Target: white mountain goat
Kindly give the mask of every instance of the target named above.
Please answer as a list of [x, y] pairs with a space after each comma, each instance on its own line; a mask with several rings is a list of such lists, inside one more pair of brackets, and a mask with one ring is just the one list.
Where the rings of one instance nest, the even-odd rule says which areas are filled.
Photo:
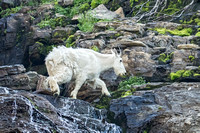
[[107, 89], [106, 84], [99, 77], [101, 72], [107, 70], [111, 68], [114, 68], [114, 72], [118, 75], [123, 75], [127, 72], [126, 71], [122, 62], [121, 53], [121, 51], [119, 55], [116, 50], [111, 50], [112, 54], [102, 54], [89, 49], [81, 49], [83, 48], [77, 49], [67, 48], [64, 46], [60, 46], [58, 47], [53, 49], [48, 55], [45, 60], [46, 67], [48, 72], [49, 76], [47, 79], [47, 81], [50, 87], [52, 92], [59, 95], [60, 94], [60, 90], [58, 85], [69, 82], [69, 81], [74, 80], [75, 80], [75, 87], [73, 91], [71, 93], [72, 98], [76, 99], [77, 95], [77, 94], [83, 83], [87, 81], [91, 81], [95, 83], [94, 84], [93, 88], [95, 89], [99, 85], [102, 89], [102, 94], [104, 94], [108, 96], [110, 96], [110, 94]]

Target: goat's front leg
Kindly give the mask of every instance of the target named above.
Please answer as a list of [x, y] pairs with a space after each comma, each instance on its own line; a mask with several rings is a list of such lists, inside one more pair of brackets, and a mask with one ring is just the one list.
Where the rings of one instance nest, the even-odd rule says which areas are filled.
[[96, 84], [100, 86], [101, 86], [102, 90], [102, 94], [104, 94], [110, 97], [111, 96], [108, 90], [107, 89], [106, 84], [104, 83], [105, 82], [100, 79], [98, 77], [96, 80]]
[[71, 93], [71, 95], [73, 99], [77, 99], [77, 94], [79, 90], [83, 84], [86, 80], [86, 78], [82, 76], [78, 76], [80, 77], [77, 79], [76, 78], [75, 84], [75, 88]]
[[51, 93], [52, 91], [53, 93], [54, 94], [60, 95], [60, 90], [56, 80], [54, 77], [51, 76], [47, 78], [47, 80], [51, 89]]

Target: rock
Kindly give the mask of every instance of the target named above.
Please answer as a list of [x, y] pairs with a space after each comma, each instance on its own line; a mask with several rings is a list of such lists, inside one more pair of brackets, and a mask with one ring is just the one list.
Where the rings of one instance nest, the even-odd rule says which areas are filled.
[[33, 39], [35, 40], [46, 39], [50, 39], [51, 38], [52, 30], [50, 29], [41, 29], [36, 27], [32, 27], [33, 29], [33, 34], [34, 32]]
[[118, 14], [117, 14], [114, 12], [110, 11], [102, 4], [100, 5], [94, 9], [92, 11], [88, 12], [88, 14], [95, 18], [99, 19], [103, 19], [112, 20], [119, 17]]
[[194, 44], [181, 44], [177, 46], [177, 49], [189, 49], [187, 50], [194, 49], [200, 49], [200, 47], [198, 45]]
[[31, 71], [30, 71], [26, 73], [29, 78], [29, 85], [31, 88], [31, 90], [36, 90], [37, 84], [40, 77], [40, 76], [37, 72]]
[[23, 65], [17, 64], [16, 65], [12, 65], [0, 66], [0, 77], [2, 77], [10, 75], [14, 75], [24, 73], [26, 70]]
[[125, 18], [124, 11], [123, 13], [123, 9], [124, 8], [120, 7], [114, 12], [117, 14], [122, 18]]
[[171, 64], [172, 66], [171, 71], [174, 72], [175, 72], [179, 70], [185, 70], [186, 68], [186, 66], [193, 66], [193, 64], [194, 62], [189, 59], [189, 56], [193, 56], [195, 60], [196, 57], [198, 60], [197, 54], [198, 52], [197, 51], [189, 50], [178, 50], [174, 51], [174, 52], [172, 60], [172, 64]]
[[172, 30], [177, 29], [181, 24], [170, 22], [164, 22], [160, 21], [158, 22], [149, 22], [147, 23], [147, 27], [156, 28], [164, 28]]
[[13, 65], [11, 66], [1, 66], [0, 68], [0, 72], [2, 75], [0, 77], [0, 86], [9, 87], [16, 90], [18, 89], [31, 90], [30, 86], [29, 85], [29, 80], [30, 82], [28, 75], [25, 73], [24, 73], [26, 69], [25, 69], [23, 65]]
[[151, 133], [170, 132], [185, 132], [183, 131], [192, 132], [200, 132], [200, 127], [198, 126], [200, 123], [198, 115], [200, 108], [200, 100], [199, 96], [200, 87], [200, 83], [189, 83], [183, 82], [181, 83], [174, 83], [170, 85], [166, 85], [150, 91], [138, 91], [134, 93], [134, 95], [123, 98], [117, 99], [112, 100], [110, 104], [110, 111], [114, 113], [115, 122], [122, 126], [126, 131], [128, 133], [135, 133], [140, 132], [147, 131]]
[[64, 38], [68, 38], [70, 34], [71, 35], [74, 34], [77, 29], [77, 27], [75, 26], [65, 26], [67, 27], [62, 28], [64, 27], [56, 27], [55, 30], [53, 30], [52, 34], [53, 38], [59, 38], [63, 39]]
[[124, 53], [122, 57], [124, 65], [126, 69], [126, 71], [132, 75], [138, 75], [146, 77], [152, 77], [154, 72], [155, 72], [155, 60], [154, 62], [151, 58], [151, 55], [147, 53], [141, 51], [137, 51], [133, 49], [129, 50], [130, 49], [126, 49], [122, 52]]
[[82, 48], [86, 48], [91, 49], [95, 46], [100, 49], [101, 49], [106, 45], [104, 40], [102, 39], [97, 39], [93, 40], [90, 40], [82, 41], [77, 45]]
[[117, 28], [117, 31], [126, 31], [135, 33], [135, 32], [142, 35], [144, 34], [144, 26], [146, 25], [142, 24], [138, 24], [128, 25], [125, 24], [120, 26]]
[[133, 39], [136, 41], [140, 41], [144, 43], [149, 47], [151, 48], [158, 47], [165, 47], [166, 49], [166, 51], [171, 52], [175, 51], [173, 50], [176, 49], [179, 44], [185, 44], [190, 42], [191, 38], [192, 37], [181, 37], [173, 36], [175, 37], [160, 35], [155, 36], [155, 35], [153, 36], [149, 36], [141, 38]]
[[29, 60], [32, 66], [41, 65], [39, 64], [44, 64], [44, 60], [45, 58], [43, 54], [42, 53], [42, 49], [44, 46], [45, 45], [39, 42], [36, 42], [34, 45], [30, 46], [29, 47]]
[[60, 98], [56, 100], [51, 96], [34, 94], [28, 93], [30, 92], [13, 91], [7, 88], [0, 87], [1, 96], [0, 99], [0, 132], [48, 132], [46, 133], [55, 132], [64, 132], [68, 133], [77, 132], [103, 132], [107, 133], [112, 132], [118, 133], [122, 132], [119, 126], [117, 126], [114, 124], [108, 123], [105, 121], [106, 117], [106, 110], [100, 110], [96, 109], [86, 102], [79, 100], [70, 99], [64, 98]]
[[143, 42], [139, 41], [135, 41], [128, 39], [122, 39], [120, 40], [115, 42], [115, 45], [121, 44], [122, 46], [123, 48], [123, 46], [130, 47], [137, 46], [142, 47], [146, 47], [146, 46]]
[[12, 14], [12, 15], [6, 18], [2, 19], [0, 19], [0, 29], [1, 27], [0, 34], [1, 34], [0, 39], [0, 53], [1, 51], [0, 58], [0, 65], [1, 65], [22, 64], [26, 58], [24, 55], [27, 53], [27, 46], [28, 44], [29, 46], [33, 39], [29, 36], [31, 36], [30, 25], [30, 20], [31, 20], [30, 16], [26, 14], [16, 13], [17, 14]]
[[59, 0], [58, 3], [60, 5], [66, 7], [64, 6], [69, 6], [73, 5], [74, 0]]

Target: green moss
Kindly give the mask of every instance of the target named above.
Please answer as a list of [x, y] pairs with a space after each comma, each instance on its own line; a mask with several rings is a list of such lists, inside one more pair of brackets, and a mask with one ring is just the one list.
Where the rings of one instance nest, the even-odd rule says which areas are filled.
[[133, 95], [133, 93], [137, 90], [133, 88], [129, 90], [122, 93], [121, 97], [126, 97], [132, 95]]
[[198, 73], [194, 73], [193, 76], [196, 77], [200, 77], [200, 74]]
[[116, 37], [118, 37], [122, 35], [120, 33], [116, 33], [115, 36]]
[[192, 71], [190, 70], [185, 70], [182, 76], [183, 77], [188, 77], [192, 75]]
[[170, 73], [170, 78], [172, 81], [178, 79], [182, 77], [189, 77], [193, 75], [193, 71], [191, 70], [178, 70], [178, 71], [174, 73], [175, 72]]
[[97, 52], [99, 51], [99, 48], [96, 46], [94, 45], [90, 48], [93, 50]]
[[165, 28], [155, 28], [154, 30], [160, 33], [161, 34], [165, 34], [167, 29]]
[[173, 56], [173, 52], [169, 54], [162, 53], [162, 55], [161, 53], [158, 59], [160, 62], [164, 62], [165, 63], [170, 60], [171, 60]]
[[189, 60], [192, 61], [194, 61], [195, 57], [193, 56], [189, 56]]
[[185, 71], [186, 70], [180, 70], [178, 71], [174, 73], [175, 72], [170, 73], [170, 79], [173, 80], [177, 79], [181, 77]]
[[199, 18], [195, 18], [197, 19], [194, 19], [195, 23], [199, 26], [200, 26], [200, 19]]
[[192, 32], [192, 29], [190, 28], [184, 28], [186, 29], [178, 30], [179, 29], [171, 30], [166, 30], [171, 34], [181, 36], [190, 36]]
[[70, 35], [67, 40], [66, 43], [66, 47], [73, 47], [75, 44], [75, 36], [74, 35]]
[[111, 27], [109, 27], [108, 30], [113, 31], [115, 31], [115, 28]]
[[197, 36], [199, 36], [200, 38], [200, 32], [198, 32], [194, 35]]
[[166, 32], [167, 32], [173, 35], [184, 36], [190, 36], [193, 30], [190, 28], [186, 28], [181, 30], [175, 29], [176, 30], [171, 30], [164, 28], [155, 28], [154, 30], [160, 33], [161, 34], [166, 34]]

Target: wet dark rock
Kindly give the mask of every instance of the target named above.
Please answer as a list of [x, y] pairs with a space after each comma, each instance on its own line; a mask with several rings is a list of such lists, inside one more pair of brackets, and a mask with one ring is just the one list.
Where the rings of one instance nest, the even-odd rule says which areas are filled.
[[135, 92], [132, 96], [124, 97], [126, 98], [115, 99], [111, 101], [110, 106], [110, 111], [114, 113], [115, 122], [122, 126], [128, 133], [140, 132], [147, 131], [151, 133], [157, 133], [164, 132], [168, 133], [175, 132], [185, 132], [183, 131], [192, 132], [199, 132], [200, 130], [199, 126], [200, 122], [200, 116], [199, 112], [200, 108], [199, 109], [200, 100], [199, 95], [200, 83], [189, 83], [183, 82], [181, 83], [174, 83], [170, 85], [165, 85], [156, 89], [149, 91], [139, 91]]
[[15, 65], [11, 66], [1, 66], [0, 68], [0, 72], [2, 75], [0, 77], [0, 86], [9, 87], [13, 89], [20, 89], [27, 90], [31, 90], [30, 86], [29, 85], [29, 78], [27, 74], [23, 72], [27, 71], [26, 70], [23, 65]]
[[55, 103], [55, 98], [51, 96], [44, 95], [32, 94], [28, 92], [17, 91], [13, 91], [8, 88], [1, 87], [0, 90], [0, 119], [1, 123], [0, 128], [0, 132], [8, 133], [9, 132], [39, 132], [37, 133], [44, 132], [50, 133], [53, 132], [63, 132], [67, 133], [78, 132], [87, 132], [85, 133], [94, 132], [106, 132], [104, 133], [111, 132], [120, 133], [121, 129], [117, 126], [106, 122], [106, 114], [105, 110], [98, 110], [93, 107], [88, 103], [83, 101], [70, 99], [66, 98], [58, 98]]
[[20, 64], [24, 63], [25, 59], [24, 55], [27, 53], [27, 46], [32, 42], [32, 38], [30, 36], [30, 16], [26, 14], [22, 14], [18, 13], [17, 14], [13, 14], [10, 16], [6, 18], [0, 19], [0, 25], [1, 29], [0, 34], [1, 34], [0, 39], [0, 53], [1, 51], [0, 58], [0, 65]]

